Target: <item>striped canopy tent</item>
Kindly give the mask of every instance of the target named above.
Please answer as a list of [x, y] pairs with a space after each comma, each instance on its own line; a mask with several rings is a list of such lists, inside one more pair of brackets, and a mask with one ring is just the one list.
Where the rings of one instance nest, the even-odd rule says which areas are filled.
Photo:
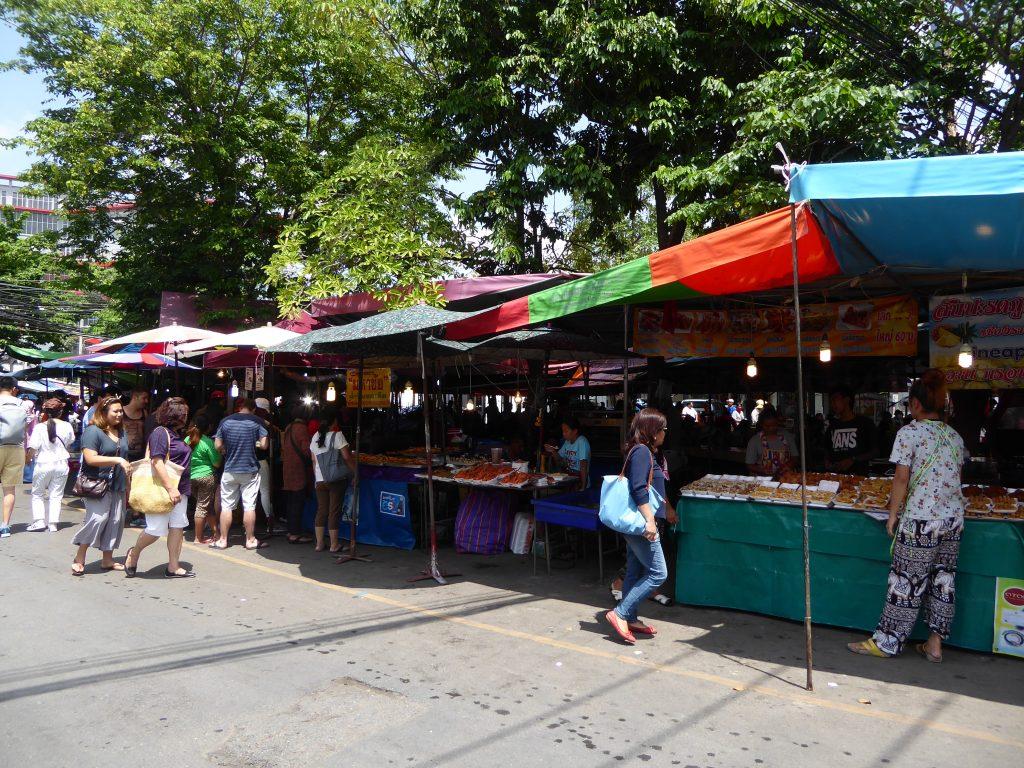
[[[552, 320], [595, 307], [665, 301], [760, 291], [792, 285], [790, 211], [781, 209], [569, 283], [514, 300], [448, 326], [447, 338], [468, 339]], [[839, 273], [839, 267], [821, 227], [807, 209], [801, 209], [796, 216], [800, 282], [816, 281]]]
[[[796, 242], [799, 286], [847, 284], [852, 277], [865, 277], [859, 289], [899, 290], [925, 293], [957, 289], [964, 275], [969, 275], [977, 286], [1019, 284], [1024, 263], [1024, 152], [789, 167], [791, 203], [796, 206]], [[468, 339], [548, 321], [597, 307], [756, 293], [793, 287], [791, 208], [783, 208], [569, 283], [511, 301], [448, 327], [447, 338]]]

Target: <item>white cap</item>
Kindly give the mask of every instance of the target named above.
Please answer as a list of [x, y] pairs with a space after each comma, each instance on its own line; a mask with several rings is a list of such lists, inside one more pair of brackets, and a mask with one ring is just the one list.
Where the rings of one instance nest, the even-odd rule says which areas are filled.
[[255, 399], [255, 405], [257, 409], [261, 409], [265, 410], [269, 412], [271, 409], [271, 405], [269, 399], [265, 397], [259, 397]]

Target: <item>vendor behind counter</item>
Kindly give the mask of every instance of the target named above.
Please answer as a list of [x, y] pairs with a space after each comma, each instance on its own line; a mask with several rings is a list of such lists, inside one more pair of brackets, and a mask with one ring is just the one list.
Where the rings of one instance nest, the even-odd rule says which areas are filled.
[[830, 406], [831, 414], [826, 431], [825, 456], [825, 465], [827, 470], [840, 473], [864, 475], [868, 474], [870, 461], [877, 455], [876, 430], [874, 423], [867, 416], [856, 414], [853, 409], [854, 397], [852, 390], [845, 386], [840, 386], [833, 389], [830, 395]]
[[764, 476], [774, 476], [782, 472], [795, 468], [799, 457], [798, 449], [793, 434], [781, 428], [779, 415], [773, 407], [769, 405], [762, 410], [759, 420], [760, 430], [749, 439], [746, 450], [746, 464], [752, 474]]

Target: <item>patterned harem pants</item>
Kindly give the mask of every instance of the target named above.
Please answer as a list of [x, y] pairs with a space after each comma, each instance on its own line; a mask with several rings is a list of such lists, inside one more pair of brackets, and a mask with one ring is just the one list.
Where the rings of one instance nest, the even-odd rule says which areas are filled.
[[901, 652], [917, 621], [919, 611], [923, 602], [925, 610], [925, 620], [930, 630], [946, 640], [954, 617], [955, 595], [955, 583], [959, 546], [962, 536], [964, 523], [962, 518], [950, 518], [942, 520], [905, 520], [900, 523], [894, 544], [892, 565], [888, 577], [888, 586], [884, 608], [873, 638], [880, 649], [891, 656]]

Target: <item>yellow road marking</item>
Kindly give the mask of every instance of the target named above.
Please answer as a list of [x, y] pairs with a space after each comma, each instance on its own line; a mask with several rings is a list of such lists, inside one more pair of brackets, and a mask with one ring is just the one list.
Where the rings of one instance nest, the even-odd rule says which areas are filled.
[[451, 623], [595, 658], [600, 658], [684, 678], [704, 681], [739, 692], [753, 692], [791, 703], [811, 706], [904, 725], [916, 726], [956, 736], [1022, 749], [1024, 742], [991, 733], [873, 708], [868, 705], [855, 705], [822, 699], [811, 693], [800, 693], [778, 690], [759, 685], [749, 686], [717, 675], [665, 665], [569, 642], [520, 631], [457, 616], [362, 590], [322, 581], [234, 557], [221, 551], [211, 551], [206, 547], [193, 545], [193, 549], [238, 565], [279, 577], [352, 596]]

